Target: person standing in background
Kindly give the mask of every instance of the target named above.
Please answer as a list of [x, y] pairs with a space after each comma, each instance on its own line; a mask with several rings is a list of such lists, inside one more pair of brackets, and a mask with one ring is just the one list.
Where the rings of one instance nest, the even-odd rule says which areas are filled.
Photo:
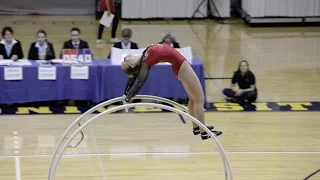
[[[112, 23], [111, 37], [110, 41], [113, 43], [121, 42], [120, 41], [117, 37], [116, 39], [116, 34], [120, 18], [121, 18], [121, 0], [101, 0], [100, 3], [100, 9], [103, 11], [107, 11], [109, 17], [110, 13], [113, 13], [115, 15], [113, 20]], [[96, 42], [97, 43], [99, 44], [104, 42], [102, 39], [102, 35], [105, 27], [101, 24], [99, 24], [98, 36]]]

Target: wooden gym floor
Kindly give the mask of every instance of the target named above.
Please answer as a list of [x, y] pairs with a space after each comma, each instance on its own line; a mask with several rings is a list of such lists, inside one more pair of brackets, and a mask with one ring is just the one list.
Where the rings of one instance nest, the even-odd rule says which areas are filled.
[[[119, 28], [130, 27], [133, 31], [133, 40], [143, 47], [160, 40], [162, 34], [168, 31], [174, 32], [181, 46], [192, 46], [194, 55], [202, 59], [208, 74], [205, 77], [231, 77], [239, 61], [245, 59], [249, 61], [251, 69], [256, 75], [259, 92], [259, 102], [302, 101], [319, 101], [320, 57], [320, 27], [296, 28], [250, 28], [239, 21], [235, 21], [230, 24], [218, 24], [212, 21], [194, 21], [190, 24], [186, 21], [142, 22], [122, 22]], [[103, 117], [85, 129], [85, 139], [78, 149], [68, 149], [68, 155], [62, 159], [56, 175], [56, 179], [67, 180], [99, 180], [103, 179], [114, 180], [141, 180], [148, 179], [159, 180], [168, 179], [173, 180], [224, 179], [221, 158], [212, 140], [202, 141], [200, 137], [192, 135], [190, 122], [182, 124], [177, 115], [170, 113], [136, 113], [132, 114], [115, 114]], [[319, 112], [206, 112], [207, 123], [225, 132], [219, 139], [226, 150], [232, 166], [235, 180], [301, 180], [309, 174], [320, 168], [320, 129]], [[78, 115], [19, 115], [15, 116], [0, 116], [0, 162], [0, 180], [39, 180], [46, 179], [51, 156], [60, 137], [67, 127]], [[69, 29], [75, 25], [82, 30], [83, 38], [88, 41], [96, 57], [107, 57], [111, 44], [96, 45], [97, 22], [91, 17], [56, 17], [46, 16], [36, 17], [14, 16], [0, 16], [1, 26], [8, 25], [14, 28], [16, 38], [23, 42], [23, 51], [27, 54], [30, 43], [35, 40], [35, 34], [38, 29], [45, 29], [54, 45], [58, 56], [63, 41], [69, 39]], [[229, 86], [230, 80], [207, 80], [207, 95], [210, 102], [219, 102], [224, 100], [219, 89]], [[105, 40], [109, 37], [110, 31], [104, 33]], [[320, 174], [310, 179], [320, 179]]]

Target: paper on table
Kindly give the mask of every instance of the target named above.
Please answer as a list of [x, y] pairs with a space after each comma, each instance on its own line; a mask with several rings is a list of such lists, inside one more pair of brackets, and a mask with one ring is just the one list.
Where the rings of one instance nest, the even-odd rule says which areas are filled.
[[24, 66], [32, 65], [30, 61], [29, 60], [21, 59], [22, 60], [15, 61], [11, 64], [13, 65], [17, 65]]
[[63, 63], [63, 60], [61, 59], [52, 59], [52, 62], [57, 63]]
[[0, 66], [11, 65], [13, 62], [13, 60], [0, 60]]
[[38, 63], [47, 63], [49, 61], [45, 60], [37, 60]]
[[168, 62], [161, 62], [163, 63], [159, 63], [156, 65], [172, 65]]
[[109, 17], [107, 14], [108, 14], [107, 11], [105, 11], [100, 21], [100, 25], [101, 24], [107, 27], [111, 27], [110, 26], [113, 20], [114, 16], [114, 14], [110, 13]]

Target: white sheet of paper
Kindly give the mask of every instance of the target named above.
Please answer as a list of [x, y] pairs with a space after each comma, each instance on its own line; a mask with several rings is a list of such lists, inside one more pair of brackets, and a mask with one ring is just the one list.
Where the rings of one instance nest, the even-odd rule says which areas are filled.
[[49, 61], [45, 60], [37, 60], [38, 63], [47, 63]]
[[[37, 63], [41, 66], [52, 66], [48, 61], [44, 60], [37, 60]], [[38, 70], [38, 72], [39, 72], [39, 71]], [[39, 76], [39, 75], [38, 74], [38, 76]]]
[[23, 78], [23, 71], [22, 67], [5, 67], [4, 70], [4, 80], [22, 80]]
[[63, 63], [63, 60], [61, 59], [52, 59], [52, 62], [57, 63]]
[[7, 60], [0, 60], [0, 66], [11, 65], [13, 62], [13, 60], [9, 60], [5, 59]]
[[172, 65], [170, 63], [166, 62], [161, 62], [163, 63], [159, 63], [156, 65]]
[[128, 54], [137, 55], [141, 55], [144, 50], [145, 49], [121, 49], [112, 47], [111, 58], [111, 64], [114, 65], [121, 65], [121, 64], [124, 59], [124, 57], [128, 55]]
[[38, 79], [41, 80], [56, 80], [56, 67], [41, 67], [41, 65], [38, 69]]
[[110, 27], [114, 17], [114, 14], [110, 13], [109, 17], [107, 14], [107, 11], [105, 11], [101, 19], [100, 20], [100, 24], [101, 24], [107, 27]]
[[27, 66], [32, 65], [30, 61], [29, 60], [21, 59], [22, 60], [14, 61], [12, 65]]
[[183, 56], [184, 56], [189, 63], [192, 64], [193, 55], [192, 54], [192, 48], [190, 47], [185, 47], [183, 48], [176, 48], [177, 51]]
[[89, 70], [88, 66], [71, 66], [71, 79], [88, 79], [89, 77]]

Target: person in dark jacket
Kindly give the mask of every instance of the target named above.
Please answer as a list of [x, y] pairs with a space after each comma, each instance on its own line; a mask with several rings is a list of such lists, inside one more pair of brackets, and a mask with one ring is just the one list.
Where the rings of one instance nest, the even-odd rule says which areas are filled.
[[29, 49], [28, 58], [28, 59], [33, 60], [50, 60], [55, 59], [55, 53], [54, 49], [53, 44], [48, 41], [47, 40], [47, 33], [43, 30], [39, 30], [37, 33], [37, 41], [32, 43], [31, 44]]
[[[87, 41], [82, 40], [81, 37], [81, 32], [79, 28], [75, 27], [71, 29], [71, 39], [67, 41], [65, 41], [63, 45], [62, 50], [65, 49], [90, 49], [88, 44]], [[60, 57], [62, 58], [62, 53], [61, 51]]]
[[[250, 103], [255, 101], [258, 93], [256, 85], [256, 80], [254, 74], [250, 71], [248, 62], [246, 60], [242, 60], [239, 64], [238, 66], [238, 70], [234, 73], [231, 83], [231, 87], [230, 88], [226, 88], [223, 90], [223, 94], [227, 96], [229, 100], [233, 100], [238, 102], [241, 103]], [[235, 88], [235, 84], [237, 84], [239, 88]]]
[[14, 38], [14, 32], [12, 28], [7, 26], [2, 29], [2, 38], [3, 38], [0, 42], [0, 59], [10, 59], [15, 60], [22, 59], [24, 56], [21, 44], [19, 40], [15, 39]]
[[162, 41], [158, 44], [167, 44], [174, 48], [180, 48], [180, 46], [178, 42], [176, 42], [176, 40], [174, 36], [170, 33], [168, 33], [164, 35]]
[[[126, 28], [122, 30], [122, 40], [120, 42], [116, 43], [115, 43], [113, 47], [121, 49], [139, 49], [137, 43], [131, 41], [132, 34], [132, 30], [128, 28]], [[111, 51], [108, 57], [109, 59], [111, 56]]]

